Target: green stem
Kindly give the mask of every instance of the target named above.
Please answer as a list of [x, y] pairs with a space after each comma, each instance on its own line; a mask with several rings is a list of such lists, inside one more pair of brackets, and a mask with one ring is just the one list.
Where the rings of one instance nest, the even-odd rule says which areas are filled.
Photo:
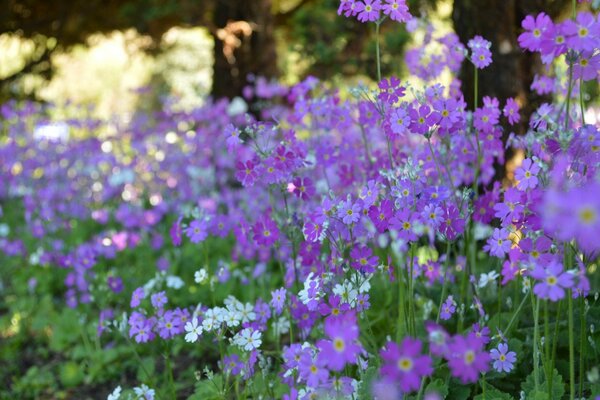
[[401, 268], [399, 263], [397, 268], [398, 290], [398, 309], [397, 332], [397, 339], [398, 343], [406, 331], [406, 318], [404, 306], [404, 275]]
[[579, 376], [579, 397], [583, 399], [583, 379], [585, 368], [584, 362], [585, 344], [585, 331], [586, 327], [585, 325], [586, 321], [585, 314], [585, 307], [583, 294], [580, 294], [579, 298], [580, 308], [580, 345]]
[[539, 309], [540, 301], [538, 298], [537, 303], [532, 290], [530, 290], [530, 295], [532, 304], [532, 308], [535, 310], [534, 315], [534, 333], [533, 354], [533, 358], [534, 378], [536, 393], [539, 389], [539, 374], [538, 367], [539, 351], [538, 347], [539, 339]]
[[582, 125], [584, 125], [586, 124], [585, 119], [585, 108], [583, 94], [583, 78], [580, 78], [579, 93], [579, 98], [581, 114], [582, 121]]
[[552, 380], [552, 373], [550, 361], [550, 338], [549, 317], [549, 313], [548, 300], [544, 300], [544, 341], [545, 353], [544, 362], [546, 374], [546, 379], [548, 391], [548, 398], [550, 399], [552, 398], [551, 387], [550, 383]]
[[[557, 306], [557, 310], [555, 323], [553, 341], [552, 348], [551, 363], [550, 365], [551, 377], [553, 377], [554, 368], [555, 364], [555, 359], [556, 351], [558, 340], [558, 332], [560, 316], [562, 302], [560, 299]], [[548, 383], [549, 388], [548, 392], [552, 394], [553, 378]]]
[[569, 369], [570, 391], [570, 400], [574, 400], [575, 396], [575, 378], [574, 339], [573, 328], [574, 330], [573, 315], [573, 306], [572, 293], [570, 289], [568, 292], [568, 323], [569, 327], [568, 331], [569, 341]]
[[376, 54], [377, 76], [377, 81], [380, 82], [381, 80], [381, 72], [380, 51], [380, 26], [381, 22], [377, 20], [376, 25]]
[[506, 329], [504, 330], [503, 335], [507, 337], [508, 337], [511, 329], [513, 325], [525, 304], [527, 300], [527, 296], [524, 296], [522, 300], [517, 309], [513, 315]]

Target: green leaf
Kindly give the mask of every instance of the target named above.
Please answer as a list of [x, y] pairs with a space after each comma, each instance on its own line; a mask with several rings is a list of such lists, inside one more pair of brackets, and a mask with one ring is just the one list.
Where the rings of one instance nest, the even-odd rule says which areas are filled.
[[448, 396], [448, 392], [449, 392], [447, 384], [441, 379], [439, 378], [432, 381], [427, 385], [425, 389], [425, 393], [435, 393], [441, 397], [443, 399], [444, 399]]
[[372, 394], [372, 385], [373, 381], [377, 376], [377, 368], [374, 366], [370, 366], [365, 372], [362, 376], [361, 382], [360, 386], [358, 390], [358, 398], [363, 399], [371, 398]]
[[482, 393], [474, 397], [474, 400], [513, 400], [512, 396], [499, 390], [492, 386], [484, 383], [485, 387], [485, 395]]
[[465, 400], [470, 398], [471, 392], [471, 388], [468, 386], [458, 385], [450, 388], [450, 390], [449, 394], [447, 398], [449, 400]]
[[214, 375], [211, 380], [205, 379], [197, 382], [196, 385], [194, 394], [189, 397], [188, 396], [188, 400], [221, 400], [225, 398], [225, 397], [220, 388], [221, 388], [223, 384], [221, 375]]
[[[542, 370], [541, 372], [540, 370], [539, 385], [537, 392], [535, 389], [535, 381], [534, 372], [531, 373], [521, 387], [526, 395], [525, 400], [541, 400], [548, 399], [548, 386], [545, 375]], [[552, 379], [553, 379], [552, 388], [552, 399], [561, 399], [565, 392], [565, 386], [562, 377], [555, 368], [554, 368]]]

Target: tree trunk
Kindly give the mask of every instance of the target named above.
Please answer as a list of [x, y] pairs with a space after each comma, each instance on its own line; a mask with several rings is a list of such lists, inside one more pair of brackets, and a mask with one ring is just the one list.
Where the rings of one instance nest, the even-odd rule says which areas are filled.
[[[452, 18], [455, 30], [462, 43], [466, 44], [474, 35], [481, 35], [492, 43], [492, 64], [479, 72], [478, 92], [479, 96], [478, 106], [482, 104], [481, 100], [483, 96], [497, 97], [502, 107], [507, 98], [516, 97], [521, 105], [521, 124], [505, 129], [504, 142], [510, 132], [525, 134], [530, 115], [543, 102], [551, 101], [549, 97], [536, 95], [530, 88], [535, 75], [541, 73], [543, 68], [539, 56], [519, 48], [517, 37], [522, 33], [521, 22], [528, 14], [536, 15], [542, 11], [554, 18], [563, 10], [568, 1], [564, 0], [454, 0]], [[470, 108], [473, 109], [474, 90], [473, 65], [465, 61], [460, 73], [465, 100]], [[501, 179], [505, 176], [504, 166], [498, 166], [496, 178]], [[505, 160], [509, 160], [513, 155], [508, 149]]]
[[[278, 76], [276, 50], [274, 32], [274, 19], [271, 8], [271, 0], [218, 0], [213, 15], [213, 23], [217, 30], [213, 35], [215, 41], [214, 52], [214, 69], [212, 93], [213, 98], [241, 96], [243, 88], [248, 82], [248, 75], [261, 76], [272, 78]], [[234, 43], [237, 38], [240, 42]]]

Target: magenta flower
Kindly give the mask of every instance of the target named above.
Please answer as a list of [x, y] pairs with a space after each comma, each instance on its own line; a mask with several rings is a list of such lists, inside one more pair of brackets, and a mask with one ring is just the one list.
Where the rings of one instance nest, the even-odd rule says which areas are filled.
[[428, 132], [430, 128], [434, 126], [440, 119], [440, 114], [436, 111], [431, 112], [431, 108], [427, 105], [421, 105], [418, 109], [412, 108], [412, 106], [409, 110], [409, 114], [411, 119], [410, 130], [416, 133], [424, 134]]
[[400, 390], [404, 393], [408, 393], [419, 389], [421, 380], [425, 376], [429, 376], [433, 371], [431, 358], [427, 355], [421, 355], [422, 345], [421, 340], [405, 337], [400, 346], [393, 342], [388, 342], [385, 347], [380, 353], [384, 363], [381, 369], [381, 373], [385, 379], [394, 382], [398, 382]]
[[253, 225], [252, 230], [254, 235], [254, 239], [257, 244], [268, 247], [274, 244], [279, 238], [279, 230], [275, 222], [271, 219], [269, 215], [265, 215], [258, 221]]
[[540, 171], [540, 167], [529, 158], [526, 158], [520, 167], [516, 169], [515, 174], [515, 178], [518, 182], [517, 187], [521, 190], [534, 189], [538, 184], [538, 180], [537, 175]]
[[372, 250], [368, 247], [364, 246], [361, 247], [355, 246], [350, 253], [350, 257], [352, 261], [351, 266], [356, 269], [362, 272], [366, 273], [370, 273], [374, 272], [378, 264], [379, 260], [377, 256], [373, 256]]
[[235, 176], [242, 184], [245, 187], [253, 186], [258, 177], [261, 170], [260, 165], [257, 161], [249, 160], [245, 162], [238, 162], [236, 166], [237, 171]]
[[535, 17], [527, 15], [520, 25], [526, 30], [518, 38], [519, 46], [533, 52], [540, 51], [543, 35], [548, 28], [552, 26], [552, 21], [549, 16], [542, 12]]
[[554, 302], [564, 298], [566, 289], [573, 287], [574, 283], [574, 276], [569, 272], [563, 272], [563, 265], [559, 262], [553, 261], [546, 266], [536, 265], [534, 269], [528, 273], [537, 281], [532, 292], [542, 299], [549, 299]]
[[394, 212], [393, 203], [387, 199], [383, 200], [379, 206], [371, 206], [368, 213], [371, 220], [379, 233], [383, 233], [388, 228], [389, 224]]
[[472, 383], [477, 381], [480, 373], [487, 372], [489, 368], [490, 355], [485, 351], [483, 342], [472, 333], [466, 337], [458, 335], [453, 337], [448, 347], [448, 352], [447, 356], [448, 364], [452, 376], [460, 379], [463, 384]]
[[500, 343], [496, 349], [492, 349], [490, 352], [491, 359], [493, 360], [493, 368], [498, 372], [510, 372], [514, 368], [514, 364], [516, 361], [516, 353], [513, 351], [508, 351], [508, 345], [505, 343]]
[[504, 116], [508, 118], [509, 124], [513, 125], [520, 121], [520, 115], [519, 113], [520, 107], [516, 100], [512, 98], [506, 99], [506, 104], [503, 111]]
[[409, 11], [408, 7], [405, 0], [386, 0], [382, 7], [384, 14], [389, 16], [391, 20], [399, 22], [407, 22], [413, 18]]
[[326, 318], [324, 326], [324, 330], [329, 340], [318, 340], [317, 345], [320, 350], [318, 357], [323, 360], [324, 364], [331, 370], [336, 371], [341, 371], [347, 363], [352, 364], [356, 363], [357, 357], [362, 350], [361, 346], [357, 342], [359, 335], [359, 331], [355, 314], [349, 313], [340, 318]]
[[318, 308], [321, 315], [324, 316], [330, 315], [328, 319], [340, 317], [343, 312], [350, 310], [350, 305], [347, 303], [342, 303], [340, 297], [336, 295], [329, 296], [329, 303], [324, 302], [320, 304]]
[[307, 177], [303, 178], [297, 176], [292, 183], [293, 189], [293, 193], [298, 197], [303, 200], [307, 200], [313, 196], [316, 192], [315, 187], [311, 179]]

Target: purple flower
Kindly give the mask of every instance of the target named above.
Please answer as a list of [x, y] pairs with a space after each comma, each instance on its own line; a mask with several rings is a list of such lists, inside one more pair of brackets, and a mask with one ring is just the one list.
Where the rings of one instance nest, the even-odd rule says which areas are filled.
[[409, 209], [405, 208], [395, 213], [397, 214], [390, 220], [390, 224], [392, 228], [398, 231], [398, 237], [406, 241], [415, 241], [418, 237], [414, 230], [414, 225], [419, 222], [418, 216], [410, 211]]
[[162, 309], [167, 302], [166, 292], [162, 291], [151, 295], [151, 303], [154, 308], [158, 309]]
[[490, 49], [492, 43], [484, 39], [478, 35], [468, 41], [468, 46], [472, 51], [471, 60], [478, 69], [482, 69], [490, 65], [492, 61]]
[[456, 303], [454, 300], [452, 295], [449, 295], [446, 300], [442, 305], [440, 312], [440, 318], [443, 320], [449, 320], [456, 310]]
[[540, 167], [529, 158], [526, 158], [520, 167], [516, 169], [515, 174], [515, 178], [518, 182], [517, 187], [521, 190], [534, 189], [538, 184], [538, 180], [537, 175], [540, 171]]
[[331, 370], [336, 371], [341, 371], [347, 363], [352, 364], [356, 363], [357, 357], [362, 350], [361, 346], [357, 342], [359, 335], [359, 331], [355, 314], [349, 313], [340, 318], [326, 318], [324, 326], [324, 330], [329, 340], [320, 340], [316, 343], [320, 350], [318, 357], [323, 360], [324, 364]]
[[500, 343], [496, 349], [492, 349], [490, 352], [491, 359], [493, 360], [493, 368], [498, 372], [510, 372], [514, 368], [514, 364], [516, 361], [516, 353], [513, 351], [508, 352], [508, 345], [505, 343]]
[[360, 219], [360, 207], [358, 203], [352, 203], [352, 200], [349, 198], [347, 201], [341, 202], [338, 208], [337, 215], [342, 220], [344, 224], [349, 225], [356, 222]]
[[403, 339], [400, 346], [393, 342], [388, 342], [385, 348], [380, 352], [384, 363], [381, 369], [381, 373], [385, 379], [394, 382], [398, 382], [400, 389], [403, 393], [407, 393], [418, 390], [420, 386], [421, 380], [424, 376], [429, 376], [433, 371], [431, 357], [421, 354], [422, 344], [420, 340], [407, 337]]
[[472, 328], [472, 331], [478, 339], [482, 340], [483, 344], [488, 344], [490, 341], [490, 331], [489, 327], [485, 326], [481, 327], [479, 323], [475, 323]]
[[409, 110], [409, 114], [411, 119], [410, 130], [416, 133], [424, 134], [428, 133], [429, 129], [435, 125], [440, 119], [440, 114], [436, 111], [431, 112], [431, 108], [427, 105], [421, 105], [418, 109], [412, 108], [412, 106]]
[[447, 356], [448, 364], [452, 376], [460, 379], [463, 384], [472, 383], [477, 381], [480, 373], [486, 372], [489, 368], [490, 355], [484, 349], [483, 342], [471, 332], [467, 337], [457, 335], [453, 337], [448, 347], [448, 352]]
[[389, 16], [391, 20], [399, 22], [406, 22], [412, 19], [412, 15], [409, 13], [409, 9], [407, 5], [405, 0], [386, 0], [382, 7], [384, 14]]
[[309, 352], [302, 353], [302, 355], [298, 364], [299, 377], [306, 382], [307, 386], [314, 388], [327, 381], [329, 377], [329, 372], [326, 368], [327, 360], [317, 356], [313, 357]]
[[267, 214], [253, 225], [252, 230], [254, 235], [254, 239], [257, 244], [268, 247], [274, 244], [279, 238], [279, 230], [275, 222], [271, 219], [269, 215]]
[[121, 278], [119, 277], [115, 277], [111, 276], [107, 278], [107, 284], [110, 289], [115, 293], [120, 293], [123, 289], [123, 283]]
[[130, 303], [130, 307], [133, 308], [139, 306], [141, 302], [141, 300], [145, 298], [145, 292], [143, 288], [144, 287], [137, 287], [139, 288], [135, 289], [132, 295]]
[[270, 303], [270, 304], [274, 309], [277, 315], [280, 315], [282, 311], [285, 304], [286, 294], [286, 290], [285, 288], [281, 288], [272, 292], [272, 299]]
[[393, 76], [388, 79], [382, 79], [379, 83], [379, 87], [380, 91], [378, 97], [383, 101], [391, 105], [397, 102], [399, 98], [404, 96], [405, 88], [401, 86], [401, 81], [396, 77]]
[[181, 217], [179, 217], [177, 221], [175, 221], [171, 227], [169, 232], [172, 242], [174, 246], [180, 246], [182, 242], [182, 238]]
[[185, 229], [185, 233], [188, 237], [192, 243], [199, 243], [205, 240], [208, 235], [206, 221], [197, 219], [191, 222], [189, 226]]
[[504, 228], [499, 229], [495, 227], [493, 234], [488, 240], [487, 245], [483, 248], [488, 250], [490, 255], [495, 256], [499, 258], [503, 258], [510, 250], [513, 242], [509, 238], [509, 231]]
[[381, 5], [380, 0], [365, 0], [361, 1], [356, 1], [356, 10], [358, 13], [357, 19], [362, 22], [375, 21], [379, 18], [379, 12], [381, 9]]
[[541, 299], [549, 299], [554, 302], [565, 297], [565, 289], [571, 288], [574, 284], [574, 276], [569, 272], [564, 272], [562, 264], [556, 261], [552, 261], [548, 266], [537, 265], [529, 274], [529, 275], [538, 281], [533, 288], [533, 292]]

